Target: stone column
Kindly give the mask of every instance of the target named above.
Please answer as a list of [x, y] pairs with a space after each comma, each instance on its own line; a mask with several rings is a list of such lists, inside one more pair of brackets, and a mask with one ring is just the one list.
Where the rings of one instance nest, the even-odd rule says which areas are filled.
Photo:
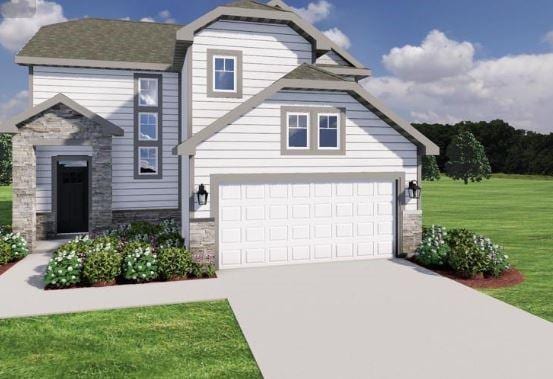
[[403, 254], [409, 257], [413, 256], [422, 239], [422, 210], [405, 210], [403, 213], [403, 243], [402, 250]]
[[196, 261], [205, 262], [212, 261], [217, 258], [215, 256], [216, 251], [215, 230], [215, 221], [211, 219], [207, 219], [203, 220], [190, 220], [190, 240], [185, 243]]
[[90, 230], [94, 231], [109, 228], [112, 224], [112, 140], [111, 136], [108, 137], [102, 136], [94, 139], [93, 145], [93, 152], [91, 162], [91, 178], [92, 176], [91, 191]]
[[22, 235], [27, 241], [30, 251], [36, 239], [36, 157], [34, 148], [22, 135], [14, 135], [12, 139], [12, 171], [13, 183], [12, 192], [13, 196], [12, 203], [12, 223], [13, 231]]

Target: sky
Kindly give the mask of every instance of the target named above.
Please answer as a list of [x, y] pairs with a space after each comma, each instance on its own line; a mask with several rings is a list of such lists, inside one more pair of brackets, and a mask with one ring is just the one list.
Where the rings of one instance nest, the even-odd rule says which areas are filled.
[[[553, 13], [553, 1], [549, 0], [363, 0], [287, 0], [303, 16], [373, 71], [373, 76], [361, 84], [409, 121], [453, 123], [465, 120], [475, 121], [503, 119], [515, 127], [547, 133], [553, 132]], [[27, 68], [14, 65], [14, 55], [42, 25], [86, 17], [166, 22], [185, 24], [229, 0], [48, 0], [0, 0], [2, 7], [0, 23], [0, 122], [25, 109], [27, 105]], [[26, 9], [27, 2], [39, 4], [34, 17], [13, 18], [13, 9]]]

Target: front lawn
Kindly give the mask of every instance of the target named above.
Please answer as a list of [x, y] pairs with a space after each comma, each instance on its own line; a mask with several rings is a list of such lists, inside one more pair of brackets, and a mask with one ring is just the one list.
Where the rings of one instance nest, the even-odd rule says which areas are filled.
[[11, 224], [11, 215], [12, 211], [11, 209], [12, 205], [11, 201], [12, 197], [11, 186], [0, 186], [0, 225], [7, 225]]
[[491, 290], [485, 290], [486, 293], [550, 321], [553, 320], [553, 180], [548, 177], [497, 175], [490, 180], [479, 183], [469, 183], [468, 186], [445, 177], [437, 182], [425, 182], [423, 188], [424, 225], [440, 224], [449, 228], [463, 227], [492, 238], [495, 242], [504, 246], [511, 261], [526, 277], [526, 281], [515, 287]]
[[51, 378], [65, 377], [94, 378], [106, 377], [153, 378], [190, 378], [223, 377], [257, 378], [261, 375], [227, 301], [209, 302], [105, 311], [27, 318], [0, 320], [0, 377]]

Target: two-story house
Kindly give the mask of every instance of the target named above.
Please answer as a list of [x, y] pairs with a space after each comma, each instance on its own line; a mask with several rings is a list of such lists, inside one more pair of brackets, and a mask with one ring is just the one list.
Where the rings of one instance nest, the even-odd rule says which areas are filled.
[[29, 67], [30, 109], [2, 125], [0, 132], [13, 133], [13, 227], [30, 241], [71, 233], [84, 233], [135, 220], [157, 221], [168, 218], [179, 220], [188, 247], [195, 253], [213, 254], [220, 269], [236, 267], [393, 257], [412, 253], [420, 239], [422, 213], [415, 189], [421, 177], [421, 156], [438, 154], [438, 147], [376, 99], [358, 83], [372, 72], [279, 0], [263, 4], [253, 1], [238, 1], [218, 7], [187, 25], [163, 24], [86, 18], [42, 27], [16, 56], [16, 63]]

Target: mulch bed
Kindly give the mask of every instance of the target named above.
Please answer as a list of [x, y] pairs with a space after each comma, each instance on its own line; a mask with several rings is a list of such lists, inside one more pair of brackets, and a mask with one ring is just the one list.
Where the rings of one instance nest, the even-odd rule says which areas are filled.
[[[502, 276], [498, 278], [490, 277], [484, 277], [482, 276], [471, 279], [462, 278], [456, 275], [453, 271], [446, 269], [439, 269], [424, 267], [440, 275], [456, 281], [462, 284], [476, 289], [489, 288], [501, 288], [514, 286], [522, 283], [525, 279], [524, 275], [520, 271], [513, 267], [504, 272]], [[413, 263], [420, 265], [413, 259], [408, 259]]]
[[0, 275], [1, 275], [15, 265], [18, 262], [10, 262], [12, 263], [3, 264], [5, 265], [0, 265]]
[[83, 288], [94, 288], [127, 285], [145, 284], [158, 283], [170, 282], [183, 281], [191, 281], [200, 280], [213, 279], [217, 278], [217, 274], [212, 277], [190, 277], [178, 278], [167, 280], [162, 280], [158, 279], [146, 282], [140, 283], [119, 278], [113, 282], [105, 282], [97, 283], [93, 285], [74, 285], [67, 287], [62, 288], [52, 287], [45, 287], [44, 290], [51, 291], [55, 291], [68, 289]]

